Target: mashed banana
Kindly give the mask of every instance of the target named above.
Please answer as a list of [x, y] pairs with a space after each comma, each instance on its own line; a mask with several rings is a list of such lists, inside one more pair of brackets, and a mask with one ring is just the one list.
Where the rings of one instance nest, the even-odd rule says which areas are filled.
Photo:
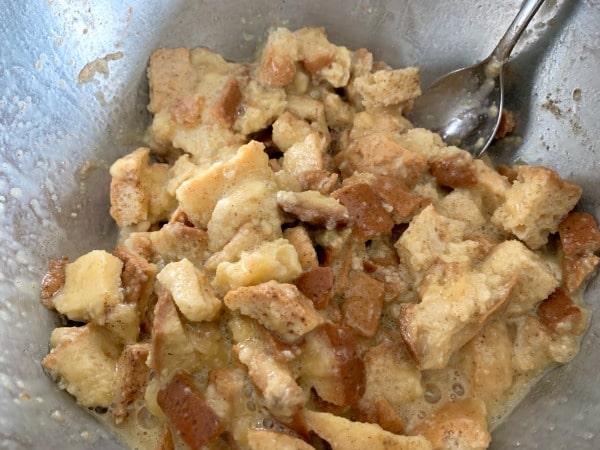
[[111, 168], [111, 214], [122, 232], [114, 252], [95, 250], [73, 261], [52, 260], [41, 290], [44, 305], [81, 324], [55, 329], [43, 367], [83, 406], [97, 410], [130, 445], [145, 448], [323, 449], [383, 449], [484, 449], [491, 443], [490, 431], [538, 377], [554, 365], [572, 360], [589, 320], [589, 311], [578, 300], [582, 285], [599, 263], [600, 232], [592, 216], [573, 211], [582, 189], [546, 167], [504, 167], [501, 173], [461, 149], [445, 145], [436, 133], [414, 128], [403, 115], [420, 92], [417, 68], [392, 69], [364, 49], [353, 51], [329, 42], [322, 28], [293, 30], [273, 30], [255, 63], [231, 63], [206, 48], [157, 50], [149, 63], [151, 125], [148, 145], [116, 161]]

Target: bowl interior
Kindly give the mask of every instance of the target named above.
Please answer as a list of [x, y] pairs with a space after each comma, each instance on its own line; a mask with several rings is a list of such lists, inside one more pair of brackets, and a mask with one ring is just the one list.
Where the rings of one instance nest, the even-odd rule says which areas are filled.
[[[387, 0], [317, 1], [146, 0], [80, 2], [27, 0], [7, 3], [0, 12], [0, 41], [7, 43], [0, 54], [0, 284], [3, 298], [0, 302], [0, 448], [120, 448], [120, 444], [93, 418], [87, 415], [43, 373], [39, 362], [47, 352], [49, 333], [58, 319], [39, 305], [39, 285], [49, 257], [75, 257], [94, 248], [113, 248], [117, 231], [108, 213], [108, 165], [140, 143], [148, 120], [145, 70], [150, 53], [160, 47], [207, 46], [234, 60], [250, 59], [270, 27], [325, 26], [332, 41], [353, 48], [366, 47], [393, 66], [420, 65], [424, 85], [443, 73], [485, 58], [513, 18], [521, 1], [471, 0]], [[600, 192], [598, 188], [600, 127], [596, 121], [600, 96], [597, 69], [600, 65], [599, 0], [547, 1], [517, 48], [509, 70], [507, 107], [516, 112], [518, 139], [507, 140], [489, 151], [499, 161], [548, 165], [584, 187], [581, 209], [600, 217]], [[545, 377], [501, 427], [494, 431], [492, 448], [600, 448], [600, 437], [596, 433], [600, 411], [600, 353], [600, 326], [595, 319], [575, 360]], [[85, 65], [108, 55], [107, 73], [93, 72], [90, 82], [77, 81]], [[586, 300], [597, 317], [600, 283], [596, 280], [589, 284]]]

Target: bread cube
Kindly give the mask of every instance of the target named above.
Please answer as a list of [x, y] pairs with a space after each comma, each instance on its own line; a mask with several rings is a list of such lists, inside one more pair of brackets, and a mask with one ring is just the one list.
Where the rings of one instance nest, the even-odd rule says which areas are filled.
[[438, 185], [455, 189], [468, 187], [476, 184], [477, 180], [475, 163], [472, 157], [468, 152], [460, 150], [452, 151], [453, 147], [446, 147], [437, 155], [429, 158], [429, 167], [430, 171], [435, 178]]
[[303, 386], [308, 386], [315, 389], [320, 398], [332, 404], [340, 406], [354, 405], [365, 393], [365, 372], [364, 363], [359, 353], [358, 341], [354, 333], [349, 329], [330, 322], [326, 322], [306, 336], [306, 341], [302, 355], [301, 380]]
[[593, 276], [600, 262], [600, 257], [593, 255], [585, 255], [576, 257], [572, 256], [565, 256], [563, 259], [563, 282], [568, 292], [573, 293], [577, 292], [584, 284], [588, 280]]
[[202, 362], [197, 353], [185, 330], [172, 297], [166, 290], [160, 290], [158, 300], [155, 306], [154, 311], [151, 341], [151, 347], [148, 359], [149, 367], [162, 376], [167, 376], [178, 371], [192, 371], [201, 367]]
[[272, 356], [267, 353], [258, 341], [252, 340], [247, 340], [235, 345], [233, 350], [240, 362], [248, 368], [249, 377], [265, 399], [266, 406], [275, 417], [279, 417], [289, 420], [299, 411], [306, 401], [304, 393], [288, 369], [276, 361]]
[[284, 111], [286, 107], [286, 96], [285, 91], [281, 88], [267, 88], [255, 80], [250, 80], [246, 86], [242, 89], [242, 104], [244, 113], [239, 116], [233, 126], [233, 130], [246, 135], [259, 131], [266, 128], [274, 122]]
[[328, 305], [332, 295], [333, 283], [333, 270], [329, 267], [314, 267], [307, 270], [295, 280], [295, 284], [302, 293], [313, 302], [314, 306], [316, 310], [325, 309]]
[[348, 177], [357, 171], [370, 172], [396, 177], [409, 187], [414, 186], [421, 174], [427, 170], [427, 163], [424, 157], [406, 149], [384, 133], [373, 133], [352, 141], [350, 145], [336, 155], [335, 160], [344, 176]]
[[208, 239], [208, 247], [211, 252], [219, 251], [234, 237], [240, 227], [249, 222], [262, 229], [266, 235], [275, 238], [281, 236], [281, 220], [276, 198], [276, 184], [271, 180], [256, 179], [243, 182], [233, 187], [216, 203], [210, 220], [207, 225]]
[[287, 111], [278, 117], [272, 126], [272, 139], [277, 148], [284, 152], [297, 143], [302, 142], [310, 134], [315, 131], [308, 122], [297, 117], [293, 114]]
[[217, 266], [215, 279], [213, 283], [223, 293], [241, 286], [251, 286], [271, 280], [285, 283], [293, 280], [301, 274], [302, 270], [295, 248], [286, 239], [280, 239], [264, 243], [254, 249], [242, 252], [238, 261], [234, 262], [222, 262]]
[[272, 172], [268, 165], [268, 155], [263, 151], [264, 145], [256, 141], [252, 141], [241, 147], [232, 158], [223, 163], [218, 162], [198, 176], [183, 182], [176, 191], [176, 196], [181, 209], [195, 226], [202, 228], [206, 227], [217, 203], [232, 187], [246, 180], [272, 180], [273, 176]]
[[467, 189], [456, 189], [435, 203], [435, 208], [442, 215], [451, 219], [458, 220], [466, 223], [467, 227], [464, 234], [468, 235], [481, 229], [488, 222], [482, 210], [482, 203], [480, 198]]
[[[384, 342], [367, 350], [364, 357], [366, 376], [366, 392], [360, 401], [361, 409], [371, 409], [375, 407], [378, 399], [383, 398], [393, 407], [400, 407], [413, 401], [423, 396], [424, 390], [421, 381], [421, 373], [404, 347], [395, 343]], [[402, 380], [401, 384], [397, 380]]]
[[150, 98], [148, 109], [151, 113], [156, 113], [161, 110], [169, 107], [174, 98], [178, 98], [183, 93], [189, 89], [190, 85], [193, 81], [193, 75], [194, 69], [192, 65], [190, 51], [186, 48], [176, 48], [174, 49], [160, 49], [154, 52], [151, 56], [148, 68], [148, 74]]
[[469, 398], [447, 403], [438, 410], [431, 416], [426, 418], [413, 429], [412, 433], [421, 435], [429, 441], [434, 449], [448, 449], [452, 448], [470, 450], [482, 450], [487, 448], [491, 441], [486, 418], [486, 408], [484, 403], [477, 399]]
[[69, 261], [66, 257], [61, 259], [49, 259], [48, 269], [42, 281], [40, 295], [42, 304], [48, 308], [54, 308], [52, 297], [64, 286], [66, 274], [66, 267]]
[[53, 347], [49, 354], [41, 361], [44, 367], [54, 379], [58, 380], [60, 389], [64, 389], [76, 398], [78, 402], [84, 406], [93, 408], [97, 406], [106, 407], [110, 406], [115, 393], [117, 377], [116, 367], [121, 348], [112, 340], [107, 332], [95, 324], [88, 324], [84, 326], [68, 328], [58, 328], [53, 331], [52, 341]]
[[571, 212], [566, 218], [559, 223], [558, 230], [561, 244], [563, 251], [563, 260], [562, 269], [564, 284], [567, 290], [572, 293], [577, 291], [582, 285], [594, 272], [600, 262], [600, 258], [593, 254], [600, 249], [600, 231], [596, 222], [593, 216], [589, 214], [580, 212]]
[[283, 158], [282, 169], [297, 177], [304, 172], [309, 171], [321, 170], [324, 168], [323, 163], [323, 155], [326, 150], [326, 138], [319, 133], [314, 132], [307, 135], [304, 140], [294, 144], [285, 151]]
[[413, 152], [421, 155], [428, 159], [438, 155], [441, 149], [447, 147], [438, 134], [423, 128], [413, 128], [406, 131], [406, 132], [398, 136], [398, 141], [400, 145]]
[[367, 449], [376, 450], [429, 450], [433, 448], [428, 440], [420, 436], [404, 436], [391, 433], [386, 431], [376, 424], [357, 422], [325, 412], [318, 412], [306, 410], [303, 415], [309, 428], [322, 438], [326, 440], [333, 450]]
[[467, 351], [472, 362], [471, 389], [474, 396], [484, 401], [489, 409], [496, 408], [504, 402], [503, 394], [513, 385], [513, 366], [512, 362], [513, 344], [505, 321], [500, 319], [489, 322], [467, 345]]
[[483, 211], [487, 214], [491, 215], [506, 199], [507, 193], [511, 185], [507, 178], [499, 173], [480, 159], [476, 159], [474, 162], [477, 182], [468, 189], [473, 192], [481, 198]]
[[240, 89], [240, 85], [235, 77], [229, 77], [220, 91], [210, 110], [211, 113], [221, 127], [229, 128], [234, 124], [242, 97], [242, 93]]
[[407, 230], [400, 237], [395, 246], [402, 261], [417, 279], [424, 272], [435, 259], [444, 256], [454, 260], [469, 260], [469, 250], [473, 250], [477, 246], [476, 242], [468, 241], [463, 245], [463, 237], [468, 226], [465, 222], [448, 218], [439, 214], [433, 206], [429, 205], [422, 210], [419, 214], [412, 219]]
[[303, 28], [295, 31], [298, 44], [299, 57], [303, 67], [310, 76], [317, 80], [325, 80], [335, 88], [343, 87], [347, 84], [350, 76], [350, 69], [352, 58], [352, 53], [345, 47], [341, 46], [337, 46], [328, 41], [324, 28]]
[[157, 275], [157, 279], [165, 289], [171, 293], [173, 300], [186, 319], [193, 321], [210, 321], [215, 319], [221, 310], [222, 302], [215, 295], [205, 273], [196, 268], [190, 261], [184, 258], [181, 261], [168, 263]]
[[366, 111], [358, 112], [354, 115], [352, 127], [349, 136], [352, 141], [374, 133], [383, 133], [397, 138], [399, 143], [408, 150], [418, 153], [420, 153], [408, 145], [404, 145], [404, 138], [405, 134], [400, 134], [405, 132], [411, 128], [411, 124], [402, 116], [398, 114], [393, 114], [385, 110], [381, 111]]
[[548, 240], [548, 235], [557, 231], [559, 223], [575, 205], [581, 196], [582, 189], [577, 185], [561, 178], [556, 172], [544, 167], [521, 166], [518, 170], [517, 179], [506, 193], [506, 200], [494, 213], [491, 220], [497, 226], [512, 233], [527, 244], [530, 248], [535, 249], [542, 247]]
[[353, 82], [355, 89], [362, 95], [362, 103], [365, 108], [370, 109], [384, 108], [391, 106], [400, 106], [402, 109], [409, 101], [413, 100], [421, 94], [419, 72], [417, 68], [413, 67], [393, 70], [380, 70], [367, 74], [356, 77]]
[[163, 265], [173, 261], [178, 261], [184, 258], [189, 259], [194, 265], [200, 265], [206, 258], [206, 254], [208, 243], [208, 237], [206, 231], [176, 222], [165, 224], [159, 231], [147, 232], [131, 233], [124, 243], [124, 246], [132, 252], [141, 255], [145, 258], [157, 264]]
[[325, 112], [327, 120], [328, 126], [335, 129], [343, 129], [352, 125], [354, 117], [354, 112], [351, 106], [342, 99], [339, 95], [332, 93], [326, 93], [324, 97], [323, 103], [325, 107]]
[[537, 313], [539, 321], [548, 330], [553, 333], [560, 335], [565, 335], [570, 334], [575, 336], [580, 335], [584, 332], [587, 326], [588, 312], [584, 309], [576, 305], [574, 301], [564, 289], [560, 288], [555, 291], [539, 305]]
[[348, 275], [348, 281], [344, 293], [344, 300], [342, 304], [342, 314], [344, 323], [359, 333], [366, 337], [372, 337], [376, 334], [378, 327], [383, 305], [384, 289], [384, 284], [368, 275], [364, 271], [351, 270]]
[[294, 285], [279, 283], [275, 281], [268, 282], [248, 287], [240, 287], [227, 293], [224, 298], [224, 303], [229, 309], [238, 311], [255, 319], [285, 342], [292, 343], [297, 341], [323, 322], [310, 300], [303, 295]]
[[509, 240], [496, 245], [480, 268], [484, 273], [499, 275], [505, 278], [515, 277], [516, 281], [510, 293], [507, 308], [507, 314], [511, 317], [522, 315], [534, 309], [536, 305], [549, 296], [561, 282], [554, 275], [550, 266], [541, 258], [520, 242], [515, 240]]
[[258, 78], [261, 82], [271, 87], [281, 88], [291, 83], [295, 76], [296, 72], [296, 62], [298, 59], [298, 45], [294, 33], [284, 28], [279, 28], [270, 32], [263, 50]]
[[168, 164], [149, 163], [150, 148], [140, 148], [130, 154], [118, 160], [111, 166], [110, 171], [112, 178], [110, 191], [111, 201], [111, 208], [110, 213], [120, 227], [124, 227], [146, 221], [152, 223], [166, 218], [174, 208], [174, 200], [166, 189], [169, 168]]
[[249, 222], [240, 227], [240, 228], [229, 242], [219, 251], [212, 254], [206, 261], [204, 265], [204, 269], [210, 271], [215, 271], [220, 263], [225, 262], [234, 262], [239, 259], [242, 252], [251, 250], [257, 247], [270, 237], [270, 230], [264, 230], [260, 227]]
[[195, 128], [174, 126], [170, 119], [165, 119], [161, 112], [154, 117], [150, 131], [153, 138], [157, 139], [169, 148], [173, 147], [184, 151], [190, 154], [193, 162], [202, 165], [213, 163], [215, 160], [219, 160], [221, 155], [233, 153], [240, 146], [247, 142], [247, 138], [237, 130], [235, 131], [229, 128], [225, 128], [208, 124], [201, 124]]
[[117, 425], [122, 424], [127, 418], [132, 410], [131, 406], [141, 395], [149, 379], [150, 372], [150, 368], [145, 364], [150, 350], [149, 344], [145, 343], [135, 343], [125, 347], [118, 360], [116, 368], [117, 376], [115, 398], [111, 413], [113, 421]]
[[105, 329], [111, 333], [112, 339], [119, 343], [126, 344], [135, 343], [138, 339], [140, 330], [141, 314], [140, 316], [138, 305], [129, 303], [119, 303], [108, 310], [103, 319], [95, 322], [104, 326]]
[[497, 275], [489, 275], [479, 272], [471, 271], [468, 265], [457, 263], [445, 263], [438, 260], [430, 266], [421, 284], [419, 293], [421, 300], [419, 304], [402, 304], [400, 312], [400, 329], [403, 339], [421, 370], [445, 368], [453, 353], [467, 343], [506, 302], [515, 279], [505, 279]]
[[102, 250], [94, 250], [66, 265], [64, 286], [53, 296], [53, 303], [57, 311], [74, 321], [85, 322], [93, 320], [101, 322], [109, 309], [123, 300], [123, 293], [121, 289], [121, 272], [124, 264], [116, 257]]
[[513, 365], [516, 373], [539, 374], [557, 362], [563, 364], [568, 362], [579, 352], [579, 337], [571, 334], [559, 335], [554, 334], [536, 318], [531, 316], [524, 316], [515, 321], [515, 333], [513, 351]]

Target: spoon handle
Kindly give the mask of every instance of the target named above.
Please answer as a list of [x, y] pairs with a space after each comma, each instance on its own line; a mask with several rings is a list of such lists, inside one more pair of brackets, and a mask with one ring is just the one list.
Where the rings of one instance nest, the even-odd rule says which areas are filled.
[[501, 63], [505, 63], [518, 40], [529, 23], [545, 0], [525, 0], [519, 12], [498, 44], [492, 54], [495, 59]]

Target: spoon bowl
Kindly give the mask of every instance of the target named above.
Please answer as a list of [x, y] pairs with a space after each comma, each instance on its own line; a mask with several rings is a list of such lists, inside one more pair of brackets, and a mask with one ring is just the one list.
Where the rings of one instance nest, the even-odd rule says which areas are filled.
[[456, 70], [440, 78], [423, 91], [422, 95], [416, 99], [411, 110], [407, 116], [415, 126], [426, 128], [438, 133], [447, 144], [459, 147], [469, 152], [475, 157], [481, 156], [493, 140], [500, 124], [504, 98], [504, 70], [512, 49], [533, 17], [545, 0], [526, 0], [508, 29], [490, 56], [475, 65]]

